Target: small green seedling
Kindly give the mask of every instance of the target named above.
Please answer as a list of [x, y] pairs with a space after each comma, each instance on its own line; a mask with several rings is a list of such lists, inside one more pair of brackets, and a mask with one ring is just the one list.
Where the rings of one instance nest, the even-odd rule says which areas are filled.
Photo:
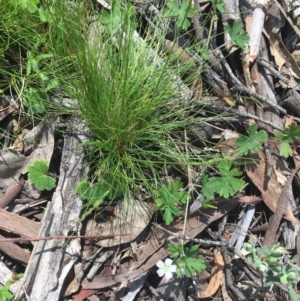
[[225, 28], [228, 32], [231, 37], [232, 40], [243, 50], [245, 50], [247, 43], [248, 45], [249, 40], [249, 36], [247, 33], [243, 32], [244, 33], [240, 32], [243, 30], [243, 23], [242, 25], [241, 21], [233, 21], [235, 22], [231, 25], [226, 25]]
[[37, 6], [38, 5], [40, 1], [38, 0], [12, 0], [12, 4], [16, 6], [20, 6], [22, 9], [26, 9], [31, 13], [35, 13], [37, 10], [38, 9]]
[[200, 53], [202, 58], [206, 61], [210, 61], [209, 60], [211, 56], [211, 54], [210, 50], [207, 49], [207, 45], [202, 45], [196, 44], [195, 46], [195, 50], [199, 52]]
[[270, 290], [274, 282], [280, 282], [287, 286], [290, 297], [292, 301], [299, 301], [299, 297], [294, 288], [300, 279], [299, 274], [300, 269], [297, 265], [292, 262], [298, 259], [296, 258], [289, 260], [287, 254], [288, 252], [282, 247], [278, 244], [275, 245], [269, 248], [265, 247], [260, 248], [256, 248], [250, 243], [244, 243], [244, 249], [250, 253], [247, 257], [252, 261], [253, 261], [257, 269], [262, 275], [266, 280], [266, 288]]
[[197, 253], [198, 255], [199, 249], [198, 251], [199, 246], [195, 245], [190, 248], [184, 248], [182, 244], [178, 244], [177, 246], [173, 244], [168, 244], [168, 249], [171, 253], [170, 258], [174, 259], [174, 263], [177, 267], [176, 272], [177, 276], [180, 277], [185, 274], [188, 277], [192, 277], [195, 272], [199, 272], [204, 270], [206, 267], [204, 260], [196, 258]]
[[218, 168], [221, 176], [219, 176], [208, 178], [208, 175], [204, 174], [201, 179], [201, 184], [203, 188], [202, 193], [204, 197], [210, 200], [214, 198], [214, 194], [216, 193], [225, 198], [232, 196], [244, 186], [245, 182], [241, 179], [237, 178], [244, 174], [240, 171], [232, 168], [232, 163], [229, 161], [225, 161], [218, 164]]
[[29, 171], [28, 177], [31, 183], [33, 183], [35, 187], [39, 190], [52, 190], [55, 186], [56, 182], [54, 178], [48, 175], [48, 166], [46, 161], [42, 159], [38, 160], [36, 160], [31, 163], [28, 167], [28, 173]]
[[111, 9], [109, 12], [104, 10], [100, 12], [100, 20], [103, 25], [107, 25], [111, 35], [113, 35], [119, 30], [121, 26], [119, 25], [126, 26], [124, 27], [129, 26], [133, 29], [135, 29], [137, 25], [137, 24], [133, 19], [133, 18], [135, 14], [135, 10], [133, 6], [129, 3], [127, 3], [123, 9], [121, 6], [122, 2], [120, 1], [111, 1]]
[[182, 188], [182, 183], [179, 181], [177, 181], [172, 183], [168, 186], [162, 185], [162, 186], [159, 191], [159, 195], [160, 197], [155, 200], [156, 207], [161, 211], [164, 212], [163, 217], [164, 220], [167, 225], [171, 223], [173, 220], [173, 216], [181, 216], [181, 211], [176, 206], [180, 203], [185, 203], [187, 199], [187, 192], [179, 190]]
[[237, 152], [241, 155], [246, 155], [250, 152], [251, 153], [255, 153], [262, 149], [262, 144], [267, 141], [268, 136], [266, 132], [266, 131], [263, 130], [257, 131], [258, 127], [256, 124], [252, 124], [249, 129], [249, 135], [247, 136], [240, 134], [239, 133], [239, 138], [236, 139], [235, 144], [237, 148]]
[[212, 204], [211, 205], [211, 201], [207, 200], [201, 195], [199, 195], [194, 201], [192, 205], [190, 207], [190, 213], [192, 213], [201, 208], [206, 209], [217, 209], [217, 207]]
[[40, 2], [40, 0], [11, 0], [11, 1], [14, 6], [22, 9], [26, 9], [30, 14], [38, 14], [38, 16], [41, 22], [44, 22], [42, 23], [49, 21], [50, 17], [49, 13], [44, 10], [42, 6], [39, 6]]
[[26, 68], [26, 72], [27, 76], [31, 74], [33, 70], [35, 73], [40, 74], [40, 70], [38, 66], [41, 60], [50, 59], [48, 58], [53, 58], [53, 54], [42, 54], [35, 56], [33, 51], [27, 51], [27, 60], [28, 60]]
[[111, 34], [114, 34], [118, 29], [120, 25], [122, 20], [121, 1], [113, 1], [112, 4], [111, 9], [109, 12], [105, 10], [102, 10], [100, 16], [100, 20], [103, 25], [108, 25], [109, 28], [111, 32]]
[[223, 13], [224, 9], [224, 1], [222, 0], [208, 0], [211, 1], [216, 10], [217, 10], [221, 13]]
[[42, 89], [28, 88], [24, 94], [23, 103], [23, 105], [27, 107], [31, 115], [33, 115], [45, 112], [48, 110], [50, 104], [47, 93]]
[[274, 132], [275, 140], [274, 138], [273, 143], [280, 144], [280, 155], [286, 157], [286, 158], [293, 155], [293, 150], [297, 150], [295, 149], [299, 146], [300, 138], [300, 126], [295, 124], [296, 123], [292, 123], [289, 127], [284, 129], [284, 133], [276, 132]]
[[[8, 281], [7, 282], [1, 289], [0, 287], [0, 301], [10, 301], [14, 299], [14, 295], [9, 291], [10, 286], [16, 281], [23, 277], [23, 274], [18, 274], [14, 276], [14, 278]], [[20, 300], [24, 300], [23, 298]]]
[[78, 185], [76, 189], [77, 195], [78, 193], [79, 198], [86, 201], [86, 204], [82, 208], [87, 207], [88, 209], [84, 213], [82, 217], [82, 221], [83, 220], [95, 210], [97, 210], [97, 209], [102, 202], [109, 194], [110, 190], [107, 189], [107, 186], [105, 187], [102, 182], [96, 183], [98, 184], [92, 185], [86, 181], [81, 181]]
[[183, 29], [184, 30], [188, 29], [188, 28], [191, 24], [188, 18], [192, 17], [195, 13], [197, 11], [197, 7], [191, 7], [191, 1], [187, 0], [182, 0], [180, 7], [177, 0], [174, 0], [170, 2], [167, 2], [168, 9], [165, 11], [164, 16], [167, 17], [174, 17], [178, 18], [176, 23], [178, 27]]

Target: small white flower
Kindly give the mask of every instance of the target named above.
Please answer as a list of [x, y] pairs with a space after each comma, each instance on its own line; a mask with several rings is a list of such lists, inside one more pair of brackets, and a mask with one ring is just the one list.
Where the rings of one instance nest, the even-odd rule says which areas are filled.
[[165, 262], [159, 260], [156, 265], [159, 269], [158, 268], [157, 273], [160, 277], [165, 276], [166, 280], [168, 281], [173, 278], [173, 273], [176, 272], [177, 267], [175, 266], [177, 265], [172, 265], [172, 261], [173, 262], [170, 258], [166, 258]]

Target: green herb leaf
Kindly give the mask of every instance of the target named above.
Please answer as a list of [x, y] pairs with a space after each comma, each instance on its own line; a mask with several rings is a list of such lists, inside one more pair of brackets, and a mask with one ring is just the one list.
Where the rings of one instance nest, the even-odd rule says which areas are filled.
[[224, 1], [222, 0], [208, 0], [211, 1], [216, 9], [221, 13], [223, 13], [224, 9]]
[[205, 209], [210, 209], [208, 208], [213, 209], [217, 209], [217, 207], [211, 204], [209, 203], [211, 202], [204, 201], [202, 204], [202, 208]]
[[205, 185], [205, 191], [207, 194], [207, 191], [217, 193], [221, 196], [227, 198], [230, 196], [232, 196], [239, 190], [244, 186], [244, 181], [240, 179], [236, 178], [242, 175], [242, 172], [235, 169], [231, 170], [232, 163], [228, 161], [224, 161], [218, 165], [219, 170], [221, 175], [220, 177], [214, 177], [210, 178], [208, 182]]
[[177, 26], [185, 30], [188, 29], [188, 28], [191, 24], [187, 18], [188, 18], [192, 17], [197, 10], [197, 7], [191, 7], [191, 2], [188, 0], [182, 0], [180, 8], [177, 0], [173, 0], [175, 1], [169, 2], [167, 3], [168, 9], [163, 15], [166, 17], [176, 17], [178, 18], [177, 22]]
[[37, 10], [38, 9], [36, 5], [32, 3], [28, 2], [26, 6], [27, 10], [31, 13], [35, 13]]
[[170, 257], [172, 258], [176, 258], [180, 257], [183, 251], [183, 246], [182, 244], [178, 244], [178, 246], [177, 246], [173, 244], [168, 244], [168, 251], [170, 251], [171, 252]]
[[293, 140], [294, 141], [299, 141], [300, 139], [300, 126], [295, 124], [296, 123], [292, 123], [287, 129], [286, 127], [284, 131], [287, 136], [288, 136], [292, 143]]
[[1, 299], [0, 300], [12, 300], [14, 296], [12, 296], [14, 295], [10, 293], [8, 288], [4, 288], [6, 289], [1, 289], [0, 291], [0, 295]]
[[244, 136], [246, 135], [239, 134], [239, 138], [236, 139], [235, 143], [237, 147], [237, 152], [241, 155], [246, 155], [250, 152], [257, 152], [262, 149], [262, 144], [266, 141], [268, 137], [267, 133], [263, 130], [262, 130], [258, 132], [257, 131], [258, 128], [256, 124], [252, 124], [249, 129], [249, 136]]
[[200, 272], [206, 268], [206, 266], [203, 259], [199, 259], [195, 258], [197, 255], [199, 251], [199, 247], [198, 245], [194, 245], [190, 248], [185, 248], [185, 257], [182, 259], [185, 263], [185, 272], [188, 277], [192, 277], [195, 272], [196, 271]]
[[186, 271], [185, 269], [186, 274], [188, 277], [192, 277], [195, 272], [195, 271], [200, 272], [204, 270], [205, 270], [206, 266], [204, 261], [203, 259], [191, 258], [187, 258], [186, 261]]
[[156, 199], [155, 203], [157, 207], [160, 211], [164, 212], [163, 218], [167, 225], [171, 223], [173, 220], [173, 216], [180, 216], [181, 212], [176, 206], [179, 202], [185, 203], [187, 198], [187, 193], [183, 191], [183, 192], [178, 191], [182, 188], [182, 183], [179, 181], [175, 181], [177, 182], [172, 183], [168, 186], [162, 185], [162, 186], [159, 191], [160, 198]]
[[205, 45], [201, 46], [198, 44], [196, 45], [195, 46], [195, 50], [199, 52], [200, 53], [202, 58], [206, 61], [208, 61], [210, 58], [211, 54], [210, 52]]
[[23, 103], [29, 110], [29, 112], [33, 115], [39, 113], [41, 113], [46, 112], [49, 106], [49, 102], [47, 93], [43, 90], [42, 89], [28, 88], [24, 94]]
[[289, 287], [288, 290], [290, 297], [292, 301], [299, 301], [300, 298], [297, 292], [291, 287]]
[[82, 220], [83, 220], [95, 210], [99, 207], [103, 200], [108, 196], [109, 192], [106, 185], [103, 185], [103, 181], [99, 181], [97, 184], [93, 185], [86, 181], [81, 181], [77, 186], [76, 191], [80, 199], [85, 200], [86, 202], [83, 206], [84, 208], [88, 208], [84, 212], [82, 216]]
[[281, 144], [280, 147], [280, 155], [286, 157], [286, 158], [293, 155], [293, 148], [292, 150], [291, 144], [300, 140], [300, 126], [297, 125], [293, 123], [287, 128], [285, 128], [284, 133], [276, 132], [274, 132], [274, 136], [276, 137], [275, 142]]
[[122, 1], [112, 1], [112, 5], [110, 13], [104, 10], [101, 10], [100, 17], [100, 21], [105, 25], [109, 25], [109, 28], [111, 32], [111, 34], [114, 34], [122, 23], [122, 22], [121, 2]]
[[185, 253], [186, 257], [194, 257], [198, 254], [199, 250], [199, 246], [198, 245], [194, 245], [190, 248], [185, 248]]
[[36, 160], [28, 166], [28, 170], [29, 172], [28, 176], [30, 181], [31, 181], [38, 190], [50, 190], [54, 188], [55, 186], [55, 179], [47, 175], [48, 173], [48, 169], [47, 162], [44, 160]]
[[87, 200], [89, 198], [90, 184], [90, 183], [86, 181], [82, 181], [77, 185], [76, 192], [78, 194], [79, 198], [83, 200]]
[[227, 25], [226, 24], [225, 28], [228, 32], [234, 42], [243, 50], [245, 49], [247, 44], [249, 41], [249, 35], [246, 33], [245, 32], [241, 33], [241, 32], [243, 29], [243, 24], [239, 21], [233, 21], [235, 22], [231, 25], [233, 26]]

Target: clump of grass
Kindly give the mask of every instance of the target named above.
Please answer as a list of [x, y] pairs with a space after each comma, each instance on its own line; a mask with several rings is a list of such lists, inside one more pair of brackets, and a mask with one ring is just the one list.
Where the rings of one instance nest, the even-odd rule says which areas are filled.
[[[0, 92], [4, 94], [13, 96], [21, 102], [22, 112], [27, 114], [32, 118], [40, 113], [43, 116], [48, 113], [50, 109], [57, 109], [50, 101], [49, 95], [58, 87], [59, 83], [56, 77], [60, 70], [65, 70], [68, 57], [64, 54], [61, 56], [54, 56], [51, 40], [51, 30], [54, 20], [52, 17], [57, 13], [52, 9], [53, 3], [47, 0], [43, 1], [43, 4], [39, 3], [38, 6], [34, 4], [30, 5], [30, 1], [8, 1], [0, 0], [0, 9], [1, 13], [0, 30]], [[28, 8], [33, 6], [40, 11], [34, 12]], [[44, 12], [43, 19], [39, 14], [42, 10]]]
[[[64, 29], [66, 50], [72, 58], [72, 68], [74, 72], [71, 76], [66, 75], [64, 79], [66, 94], [77, 99], [78, 103], [78, 111], [87, 123], [94, 136], [93, 140], [86, 144], [93, 155], [94, 163], [97, 167], [97, 176], [102, 179], [110, 179], [111, 185], [116, 186], [125, 194], [131, 192], [140, 182], [150, 191], [160, 186], [164, 164], [176, 168], [185, 168], [188, 164], [195, 165], [203, 165], [203, 160], [198, 156], [186, 155], [184, 142], [179, 135], [189, 125], [199, 122], [189, 102], [182, 98], [183, 83], [178, 80], [180, 73], [185, 71], [186, 66], [178, 67], [175, 56], [166, 56], [163, 61], [159, 55], [162, 45], [156, 41], [162, 40], [148, 36], [145, 40], [141, 40], [135, 32], [136, 22], [134, 11], [130, 4], [126, 4], [119, 12], [114, 6], [110, 15], [97, 19], [93, 24], [88, 27], [76, 10], [69, 10], [61, 19]], [[118, 18], [117, 24], [114, 18]]]

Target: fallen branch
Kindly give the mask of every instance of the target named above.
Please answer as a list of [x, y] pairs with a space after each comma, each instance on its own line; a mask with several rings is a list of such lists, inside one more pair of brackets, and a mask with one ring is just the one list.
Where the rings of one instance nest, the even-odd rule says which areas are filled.
[[18, 194], [20, 193], [24, 186], [25, 182], [24, 178], [23, 180], [22, 178], [19, 182], [7, 190], [4, 196], [0, 198], [0, 208], [5, 208], [11, 201], [15, 199]]
[[116, 236], [125, 236], [130, 234], [123, 234], [115, 235], [111, 234], [113, 235], [90, 235], [83, 235], [59, 236], [40, 237], [36, 238], [26, 238], [22, 237], [16, 238], [0, 238], [0, 242], [14, 242], [33, 241], [53, 240], [56, 239], [60, 240], [67, 239], [75, 239], [79, 238], [92, 239], [105, 239], [112, 238]]

